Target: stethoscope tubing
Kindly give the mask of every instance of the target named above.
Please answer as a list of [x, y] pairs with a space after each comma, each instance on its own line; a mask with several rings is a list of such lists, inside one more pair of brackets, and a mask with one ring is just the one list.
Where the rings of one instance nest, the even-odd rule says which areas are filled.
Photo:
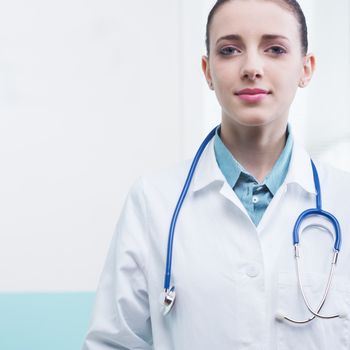
[[172, 259], [173, 248], [174, 234], [178, 216], [183, 203], [188, 191], [191, 182], [193, 177], [194, 172], [202, 154], [205, 148], [210, 141], [214, 136], [218, 126], [216, 126], [207, 136], [202, 143], [199, 148], [193, 160], [189, 171], [184, 185], [177, 203], [173, 214], [169, 230], [167, 249], [166, 266], [164, 284], [164, 290], [170, 290], [171, 275]]
[[335, 216], [328, 212], [322, 209], [322, 196], [320, 182], [317, 170], [315, 164], [311, 159], [311, 164], [312, 168], [314, 183], [316, 194], [316, 208], [307, 209], [299, 215], [294, 226], [293, 233], [293, 244], [295, 245], [299, 244], [299, 232], [300, 226], [304, 220], [308, 217], [313, 216], [321, 216], [326, 218], [333, 226], [335, 234], [334, 246], [334, 250], [339, 252], [341, 247], [341, 230], [340, 225], [338, 221]]
[[316, 208], [312, 208], [307, 210], [306, 210], [300, 214], [295, 224], [293, 231], [293, 244], [295, 245], [299, 244], [299, 233], [300, 227], [302, 223], [307, 217], [314, 216], [321, 216], [326, 218], [333, 226], [335, 234], [334, 247], [334, 251], [340, 251], [342, 241], [341, 236], [341, 230], [340, 225], [338, 221], [335, 216], [328, 212], [321, 209]]

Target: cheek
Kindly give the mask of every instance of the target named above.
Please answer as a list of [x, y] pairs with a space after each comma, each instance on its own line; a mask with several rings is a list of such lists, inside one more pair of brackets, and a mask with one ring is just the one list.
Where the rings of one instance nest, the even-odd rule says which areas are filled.
[[211, 65], [212, 79], [216, 82], [217, 86], [227, 86], [232, 85], [233, 80], [237, 79], [236, 67], [233, 64], [228, 61], [221, 60], [217, 59], [217, 60], [214, 59]]
[[299, 84], [301, 77], [301, 71], [299, 67], [289, 67], [291, 66], [276, 70], [275, 70], [273, 74], [275, 83], [276, 94], [277, 93], [282, 91], [287, 100], [294, 96]]
[[289, 97], [289, 98], [293, 98], [295, 96], [300, 80], [300, 76], [297, 74], [292, 74], [288, 76], [287, 76], [284, 82], [284, 90], [286, 91], [286, 95], [290, 96]]

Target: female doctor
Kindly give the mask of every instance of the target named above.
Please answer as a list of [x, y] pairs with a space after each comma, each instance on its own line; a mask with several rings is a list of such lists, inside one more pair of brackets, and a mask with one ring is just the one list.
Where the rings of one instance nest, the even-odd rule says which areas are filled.
[[[210, 89], [214, 91], [222, 108], [221, 125], [214, 130], [212, 136], [200, 157], [177, 219], [172, 245], [168, 246], [169, 224], [192, 162], [186, 162], [167, 171], [142, 178], [131, 189], [118, 222], [107, 260], [99, 284], [92, 321], [84, 345], [84, 350], [131, 349], [138, 350], [261, 349], [338, 350], [350, 348], [350, 253], [348, 236], [350, 217], [347, 203], [349, 196], [349, 175], [318, 163], [312, 164], [309, 155], [294, 139], [288, 124], [289, 110], [297, 89], [307, 87], [315, 69], [315, 57], [307, 51], [307, 31], [304, 16], [296, 0], [218, 0], [209, 15], [207, 26], [207, 55], [202, 57], [202, 68]], [[170, 249], [172, 254], [165, 284], [164, 275]], [[309, 210], [300, 222], [300, 216], [305, 210]], [[297, 234], [292, 233], [298, 220]]]

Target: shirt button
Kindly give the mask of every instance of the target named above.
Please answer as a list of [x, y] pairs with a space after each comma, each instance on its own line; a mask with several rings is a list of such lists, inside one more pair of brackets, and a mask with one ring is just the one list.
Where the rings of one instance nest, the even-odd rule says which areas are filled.
[[246, 275], [252, 278], [257, 277], [259, 274], [259, 268], [257, 266], [251, 265], [246, 268]]
[[253, 196], [252, 198], [252, 202], [254, 203], [258, 203], [259, 202], [259, 198], [257, 196]]

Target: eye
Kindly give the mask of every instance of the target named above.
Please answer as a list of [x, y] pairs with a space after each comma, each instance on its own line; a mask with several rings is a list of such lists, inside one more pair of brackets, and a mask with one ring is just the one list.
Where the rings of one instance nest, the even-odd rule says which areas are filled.
[[219, 51], [219, 53], [225, 56], [236, 55], [234, 54], [241, 53], [239, 52], [241, 51], [236, 48], [232, 46], [228, 46], [221, 48]]
[[283, 47], [277, 46], [273, 46], [269, 48], [266, 51], [266, 52], [271, 53], [275, 55], [281, 55], [287, 53], [287, 52]]

